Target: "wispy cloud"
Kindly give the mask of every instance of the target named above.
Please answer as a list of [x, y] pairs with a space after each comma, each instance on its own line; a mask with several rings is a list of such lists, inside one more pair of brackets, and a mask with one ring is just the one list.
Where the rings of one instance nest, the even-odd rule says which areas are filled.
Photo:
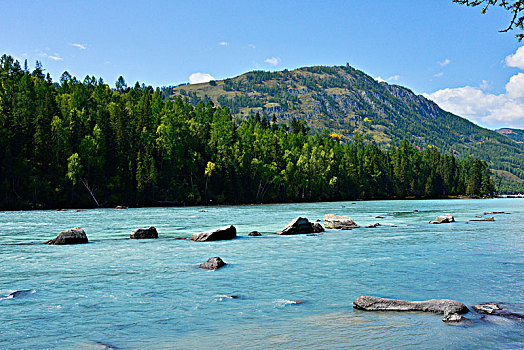
[[69, 44], [71, 45], [78, 48], [82, 50], [86, 50], [87, 48], [88, 47], [84, 44], [74, 43]]
[[[497, 95], [484, 92], [490, 87], [488, 81], [482, 80], [478, 87], [472, 86], [467, 86], [455, 88], [447, 88], [436, 91], [430, 94], [424, 93], [425, 97], [432, 100], [444, 109], [478, 123], [482, 123], [498, 127], [502, 126], [520, 128], [524, 128], [524, 73], [520, 72], [511, 77], [505, 86], [505, 92]], [[524, 50], [521, 46], [514, 54], [506, 57], [505, 61], [508, 66], [520, 68], [524, 71]]]
[[272, 58], [268, 58], [263, 61], [274, 66], [277, 66], [279, 64], [280, 60], [281, 59], [274, 57], [270, 57]]
[[397, 81], [401, 78], [400, 77], [399, 75], [395, 75], [391, 76], [386, 80], [391, 81]]
[[[60, 54], [55, 53], [54, 55], [50, 55], [42, 51], [40, 51], [39, 54], [40, 56], [48, 58], [55, 61], [63, 61], [63, 58], [58, 55]], [[48, 48], [45, 49], [48, 50]]]
[[217, 43], [222, 46], [226, 46], [229, 45], [229, 42], [225, 41], [220, 41], [222, 42]]
[[257, 47], [255, 45], [250, 43], [249, 45], [248, 43], [248, 47], [254, 49]]
[[197, 72], [195, 73], [194, 73], [189, 76], [189, 80], [191, 84], [195, 84], [208, 82], [216, 79], [211, 75], [207, 73]]
[[445, 74], [443, 72], [439, 72], [439, 73], [434, 74], [434, 77], [441, 77]]
[[447, 57], [444, 61], [440, 61], [436, 63], [442, 67], [444, 67], [450, 64], [451, 63], [450, 59], [447, 59]]

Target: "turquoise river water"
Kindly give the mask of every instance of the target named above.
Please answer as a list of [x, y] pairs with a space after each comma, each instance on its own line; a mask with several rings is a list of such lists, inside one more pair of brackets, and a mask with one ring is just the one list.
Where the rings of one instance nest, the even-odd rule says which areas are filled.
[[[477, 200], [372, 201], [207, 207], [73, 210], [0, 212], [0, 349], [110, 349], [275, 349], [418, 348], [422, 349], [485, 348], [524, 348], [524, 322], [494, 316], [482, 317], [472, 311], [465, 316], [475, 321], [471, 326], [451, 326], [442, 322], [442, 315], [422, 313], [372, 312], [353, 310], [352, 301], [361, 294], [409, 300], [440, 298], [459, 300], [469, 306], [488, 301], [509, 303], [515, 312], [524, 313], [524, 201], [520, 199], [486, 199]], [[325, 213], [351, 216], [362, 227], [351, 231], [327, 230], [317, 236], [280, 236], [273, 234], [295, 217], [304, 216], [311, 220], [321, 219]], [[175, 239], [229, 224], [236, 225], [239, 237], [231, 241], [199, 242]], [[42, 245], [43, 241], [54, 238], [58, 232], [76, 226], [83, 227], [89, 239], [89, 244], [64, 246]], [[129, 240], [132, 229], [150, 225], [157, 227], [160, 238], [155, 240]], [[199, 270], [198, 265], [213, 256], [219, 256], [229, 265], [217, 271]], [[512, 214], [495, 214], [495, 222], [470, 222], [486, 211], [504, 211]], [[444, 213], [453, 213], [456, 223], [433, 225], [427, 222]], [[262, 237], [247, 237], [251, 230], [261, 231]], [[376, 228], [363, 228], [376, 221], [384, 225]], [[26, 292], [15, 298], [7, 297], [17, 290]], [[374, 217], [392, 212], [381, 219]]]

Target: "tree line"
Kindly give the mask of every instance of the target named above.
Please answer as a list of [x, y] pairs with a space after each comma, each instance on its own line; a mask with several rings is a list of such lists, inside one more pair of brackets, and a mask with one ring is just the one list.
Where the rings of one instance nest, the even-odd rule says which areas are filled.
[[235, 119], [227, 107], [216, 107], [211, 100], [191, 105], [187, 98], [178, 97], [167, 101], [162, 90], [139, 84], [129, 88], [121, 76], [113, 89], [101, 80], [88, 75], [82, 82], [65, 72], [55, 84], [39, 63], [32, 72], [8, 55], [0, 58], [0, 209], [114, 206], [183, 205], [218, 203], [258, 203], [275, 202], [454, 196], [458, 195], [487, 196], [495, 190], [486, 162], [473, 158], [459, 159], [430, 147], [419, 151], [406, 141], [388, 151], [364, 142], [357, 134], [351, 142], [334, 137], [327, 130], [311, 133], [305, 122], [294, 118], [287, 124], [257, 114], [245, 119]]

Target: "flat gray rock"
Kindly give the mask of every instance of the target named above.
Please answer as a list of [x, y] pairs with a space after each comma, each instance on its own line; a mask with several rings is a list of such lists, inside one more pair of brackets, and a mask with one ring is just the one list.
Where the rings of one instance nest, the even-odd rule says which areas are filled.
[[202, 242], [207, 241], [230, 240], [236, 237], [236, 229], [233, 225], [229, 225], [224, 227], [215, 229], [203, 232], [197, 233], [192, 234], [190, 238], [193, 241]]
[[345, 216], [341, 216], [333, 214], [325, 214], [323, 219], [325, 227], [331, 229], [335, 229], [348, 230], [359, 227], [354, 221], [351, 217]]
[[435, 224], [448, 223], [455, 222], [455, 220], [452, 214], [450, 213], [448, 214], [446, 214], [438, 216], [438, 217], [433, 221], [428, 222], [431, 224]]
[[457, 301], [445, 299], [434, 299], [423, 301], [408, 301], [369, 296], [359, 296], [353, 303], [353, 307], [357, 309], [371, 311], [417, 311], [437, 313], [455, 313], [459, 314], [466, 313], [470, 310], [463, 304]]

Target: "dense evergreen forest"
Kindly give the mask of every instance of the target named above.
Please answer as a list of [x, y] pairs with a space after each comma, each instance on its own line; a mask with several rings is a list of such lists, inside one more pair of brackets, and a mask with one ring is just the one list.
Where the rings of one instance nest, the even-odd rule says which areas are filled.
[[293, 118], [286, 123], [255, 114], [244, 120], [234, 118], [228, 107], [215, 107], [211, 101], [191, 105], [188, 98], [178, 97], [167, 101], [162, 90], [139, 84], [129, 88], [121, 76], [113, 90], [100, 79], [88, 76], [81, 82], [66, 72], [61, 77], [59, 83], [53, 83], [38, 62], [33, 72], [5, 54], [0, 60], [0, 203], [1, 209], [84, 207], [126, 205], [168, 205], [369, 199], [378, 198], [435, 197], [455, 195], [486, 196], [495, 191], [487, 163], [470, 157], [460, 160], [451, 155], [439, 153], [435, 147], [426, 147], [420, 151], [405, 141], [385, 152], [374, 144], [366, 144], [358, 135], [350, 141], [336, 137], [326, 131], [311, 133], [305, 121]]

